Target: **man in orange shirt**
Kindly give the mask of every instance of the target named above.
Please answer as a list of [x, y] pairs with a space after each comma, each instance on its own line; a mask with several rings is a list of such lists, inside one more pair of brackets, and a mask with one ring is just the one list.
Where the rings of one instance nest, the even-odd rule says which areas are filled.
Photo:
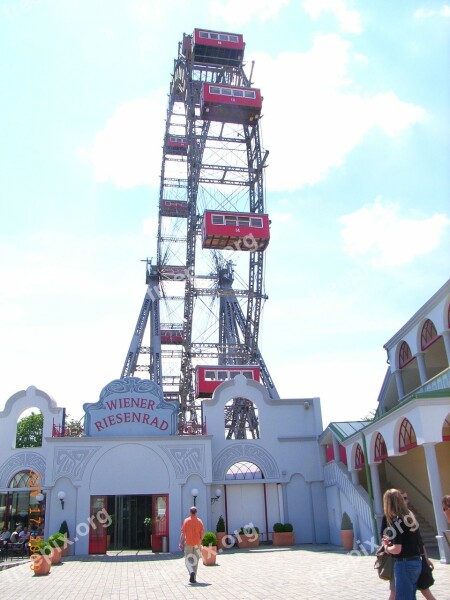
[[197, 508], [194, 506], [190, 508], [190, 516], [185, 519], [182, 526], [181, 531], [179, 547], [182, 551], [184, 545], [185, 560], [186, 566], [190, 575], [189, 583], [195, 583], [197, 571], [201, 553], [200, 549], [204, 528], [203, 522], [197, 516]]

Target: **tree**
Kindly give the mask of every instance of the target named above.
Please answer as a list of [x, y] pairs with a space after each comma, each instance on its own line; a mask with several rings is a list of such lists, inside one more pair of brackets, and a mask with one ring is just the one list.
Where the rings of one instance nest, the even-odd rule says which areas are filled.
[[19, 420], [17, 424], [16, 441], [16, 448], [39, 447], [42, 445], [43, 417], [41, 413], [37, 413], [32, 412], [31, 414]]

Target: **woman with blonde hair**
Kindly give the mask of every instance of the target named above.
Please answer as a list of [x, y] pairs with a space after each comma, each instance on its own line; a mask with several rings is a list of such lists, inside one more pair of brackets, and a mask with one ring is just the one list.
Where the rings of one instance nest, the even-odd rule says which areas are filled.
[[421, 556], [420, 546], [421, 540], [418, 533], [419, 525], [414, 515], [408, 508], [399, 490], [391, 489], [386, 491], [383, 497], [383, 501], [387, 524], [382, 540], [386, 552], [393, 555], [394, 559], [395, 595], [396, 600], [415, 600], [418, 580], [421, 570]]

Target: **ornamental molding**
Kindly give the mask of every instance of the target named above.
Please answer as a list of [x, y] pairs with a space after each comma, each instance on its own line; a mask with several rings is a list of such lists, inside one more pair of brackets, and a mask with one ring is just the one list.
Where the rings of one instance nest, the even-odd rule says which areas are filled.
[[99, 446], [89, 446], [81, 448], [76, 447], [72, 448], [56, 448], [55, 450], [53, 464], [53, 480], [55, 480], [59, 477], [66, 476], [74, 481], [78, 481], [82, 479], [85, 470], [88, 464], [94, 455], [99, 450]]
[[247, 461], [256, 464], [260, 469], [265, 479], [280, 479], [280, 474], [277, 464], [272, 455], [266, 450], [260, 447], [250, 443], [240, 443], [232, 446], [221, 451], [213, 462], [213, 477], [214, 481], [224, 481], [226, 478], [226, 474], [230, 467], [237, 462]]
[[165, 445], [160, 447], [168, 457], [173, 467], [177, 479], [186, 480], [191, 474], [197, 474], [202, 477], [206, 477], [205, 450], [205, 446], [196, 446], [187, 448], [178, 446], [169, 446]]
[[0, 469], [0, 488], [7, 488], [14, 475], [21, 471], [33, 471], [41, 475], [41, 484], [44, 483], [46, 468], [46, 462], [43, 456], [35, 452], [29, 451], [18, 453], [6, 460]]

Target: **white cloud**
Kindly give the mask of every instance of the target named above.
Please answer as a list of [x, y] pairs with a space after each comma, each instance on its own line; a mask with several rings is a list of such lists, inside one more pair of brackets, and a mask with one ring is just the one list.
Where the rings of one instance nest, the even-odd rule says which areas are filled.
[[429, 217], [415, 218], [407, 218], [400, 215], [399, 205], [383, 202], [381, 198], [377, 198], [372, 206], [366, 206], [351, 214], [345, 215], [338, 220], [344, 225], [341, 234], [344, 245], [344, 252], [353, 257], [361, 256], [368, 260], [374, 268], [398, 266], [408, 264], [417, 257], [431, 252], [439, 246], [442, 237], [450, 224], [450, 220], [443, 214], [435, 214]]
[[210, 5], [210, 11], [212, 19], [216, 22], [219, 21], [224, 22], [228, 25], [233, 26], [241, 26], [257, 18], [262, 22], [276, 18], [281, 9], [289, 4], [290, 0], [228, 0], [224, 3], [223, 0], [214, 0]]
[[362, 25], [360, 13], [355, 10], [348, 10], [345, 0], [305, 0], [303, 3], [303, 7], [306, 13], [310, 16], [313, 21], [317, 21], [320, 17], [322, 13], [327, 12], [333, 13], [338, 21], [342, 33], [348, 33], [357, 34], [362, 32]]
[[265, 144], [270, 150], [270, 170], [267, 183], [269, 188], [275, 190], [294, 190], [306, 185], [316, 184], [327, 175], [330, 170], [343, 164], [348, 153], [356, 147], [372, 128], [381, 128], [387, 136], [397, 136], [425, 118], [425, 111], [419, 106], [401, 101], [394, 92], [388, 91], [371, 96], [367, 96], [356, 92], [348, 74], [348, 65], [352, 59], [351, 44], [335, 34], [316, 37], [310, 50], [305, 53], [283, 53], [274, 58], [265, 54], [254, 55], [256, 67], [254, 73], [255, 85], [262, 89], [264, 99], [262, 126]]
[[[266, 54], [258, 54], [251, 56], [256, 62], [254, 77], [256, 86], [261, 88], [264, 96], [262, 126], [265, 144], [271, 153], [268, 188], [272, 190], [295, 190], [307, 185], [314, 185], [327, 176], [330, 170], [343, 164], [347, 156], [362, 140], [371, 129], [379, 128], [390, 137], [399, 136], [414, 124], [425, 119], [425, 111], [419, 106], [401, 101], [392, 90], [369, 96], [355, 92], [355, 86], [348, 76], [349, 64], [353, 59], [351, 44], [336, 34], [316, 36], [310, 50], [304, 53], [285, 52], [274, 58]], [[80, 154], [93, 165], [97, 182], [110, 181], [119, 188], [132, 188], [139, 185], [158, 185], [161, 161], [166, 95], [162, 90], [156, 90], [151, 97], [133, 100], [119, 107], [96, 137], [90, 148], [80, 150]]]
[[138, 98], [121, 105], [107, 122], [103, 130], [97, 133], [91, 147], [79, 149], [79, 154], [94, 166], [96, 181], [102, 182], [111, 181], [117, 188], [132, 188], [139, 185], [158, 185], [159, 180], [164, 127], [165, 101], [168, 96], [161, 90], [154, 91], [151, 98]]
[[450, 18], [450, 5], [444, 4], [439, 10], [435, 9], [424, 8], [420, 8], [414, 12], [414, 18], [421, 19], [428, 18], [437, 16], [441, 16], [445, 18]]

